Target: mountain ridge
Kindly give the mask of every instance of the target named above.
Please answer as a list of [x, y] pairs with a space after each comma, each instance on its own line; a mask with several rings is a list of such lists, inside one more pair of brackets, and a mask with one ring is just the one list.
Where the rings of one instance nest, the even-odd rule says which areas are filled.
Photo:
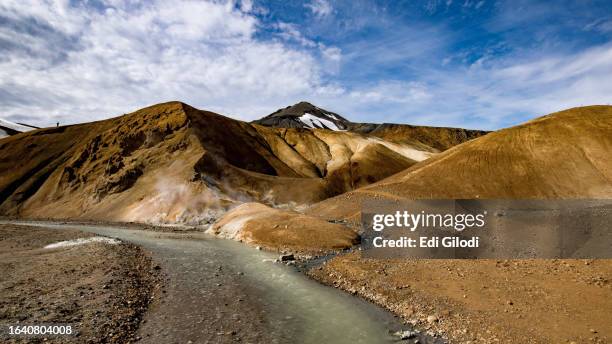
[[390, 142], [417, 145], [424, 149], [431, 148], [438, 151], [445, 150], [462, 142], [487, 134], [489, 131], [482, 130], [446, 127], [420, 126], [406, 124], [384, 123], [361, 123], [353, 122], [334, 112], [324, 109], [305, 101], [301, 101], [293, 105], [279, 109], [272, 113], [250, 123], [277, 128], [293, 128], [343, 130], [375, 136]]
[[305, 101], [301, 101], [293, 105], [282, 108], [262, 118], [251, 122], [258, 124], [271, 127], [323, 129], [336, 130], [347, 130], [352, 122], [336, 113], [325, 110]]
[[307, 205], [383, 179], [439, 152], [429, 146], [390, 142], [369, 134], [321, 129], [274, 128], [236, 120], [175, 101], [153, 105], [128, 114], [95, 122], [35, 130], [0, 140], [0, 214], [35, 217], [104, 219], [108, 220], [206, 223], [228, 208], [243, 202], [261, 202], [273, 206], [293, 206]]
[[357, 221], [360, 211], [359, 206], [365, 199], [440, 198], [446, 199], [499, 198], [553, 198], [612, 198], [612, 166], [608, 157], [612, 149], [612, 106], [599, 105], [573, 108], [543, 116], [519, 125], [493, 132], [453, 147], [432, 158], [414, 165], [404, 171], [362, 188], [319, 202], [308, 209], [307, 213], [320, 215], [327, 218]]

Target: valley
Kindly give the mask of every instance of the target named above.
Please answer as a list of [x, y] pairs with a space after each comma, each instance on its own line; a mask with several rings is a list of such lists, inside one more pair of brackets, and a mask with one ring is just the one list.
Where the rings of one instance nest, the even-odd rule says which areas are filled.
[[[553, 199], [612, 198], [612, 106], [591, 106], [569, 109], [495, 132], [392, 124], [353, 123], [342, 116], [305, 102], [286, 107], [249, 124], [178, 102], [166, 102], [103, 121], [34, 130], [0, 139], [0, 214], [7, 220], [45, 220], [46, 227], [82, 230], [118, 238], [139, 245], [157, 257], [162, 271], [168, 275], [165, 318], [154, 307], [147, 313], [151, 318], [139, 328], [154, 338], [190, 339], [197, 327], [210, 342], [230, 342], [237, 336], [249, 342], [290, 342], [289, 337], [297, 336], [305, 343], [317, 341], [307, 335], [326, 336], [333, 342], [354, 342], [363, 335], [367, 343], [401, 338], [388, 334], [389, 328], [406, 326], [417, 333], [405, 342], [493, 343], [608, 342], [612, 337], [607, 300], [612, 293], [612, 270], [608, 260], [380, 260], [362, 257], [360, 220], [363, 202], [420, 199]], [[380, 305], [402, 319], [384, 326], [390, 315], [368, 303], [317, 284], [283, 264], [266, 262], [280, 255], [290, 257], [313, 279]], [[321, 299], [336, 304], [333, 314], [322, 314]], [[172, 332], [151, 330], [163, 321], [172, 321]], [[201, 311], [205, 303], [220, 308], [209, 314]], [[235, 315], [243, 319], [241, 327], [230, 327]], [[349, 323], [360, 323], [364, 333], [349, 329]], [[321, 329], [319, 333], [305, 331], [302, 326]], [[245, 284], [239, 272], [254, 278]], [[343, 328], [341, 337], [334, 337], [334, 328]], [[83, 224], [61, 224], [61, 220], [79, 221]], [[190, 298], [195, 289], [203, 299]], [[234, 300], [219, 304], [217, 297]], [[334, 319], [348, 319], [346, 323], [333, 323]], [[274, 318], [289, 311], [289, 318]], [[122, 227], [123, 222], [140, 228]]]

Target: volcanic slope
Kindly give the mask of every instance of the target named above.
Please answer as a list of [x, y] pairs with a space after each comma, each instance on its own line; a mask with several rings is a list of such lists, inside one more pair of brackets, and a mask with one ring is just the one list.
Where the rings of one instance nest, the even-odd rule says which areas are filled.
[[338, 114], [316, 106], [307, 102], [303, 101], [279, 110], [252, 123], [278, 128], [324, 128], [332, 130], [346, 130], [380, 138], [389, 142], [401, 144], [407, 144], [427, 151], [433, 148], [437, 151], [443, 151], [453, 146], [489, 133], [487, 131], [456, 128], [420, 126], [387, 123], [381, 124], [351, 122]]
[[325, 110], [307, 102], [303, 101], [279, 110], [271, 114], [253, 122], [261, 125], [280, 128], [321, 128], [333, 130], [347, 130], [352, 123], [336, 113]]
[[[362, 256], [360, 250], [330, 259], [319, 268], [310, 270], [312, 276], [326, 283], [360, 295], [389, 309], [419, 327], [442, 333], [453, 343], [587, 343], [609, 343], [612, 336], [609, 295], [612, 285], [600, 282], [612, 280], [612, 260], [485, 260], [374, 259]], [[498, 131], [454, 147], [430, 159], [379, 182], [315, 204], [305, 212], [328, 219], [345, 219], [353, 223], [358, 222], [362, 203], [366, 200], [397, 200], [413, 198], [489, 198], [493, 199], [532, 198], [612, 198], [612, 106], [589, 106], [570, 109], [539, 118], [518, 126]]]
[[506, 198], [612, 198], [612, 106], [589, 106], [570, 109], [545, 116], [514, 127], [503, 129], [453, 147], [434, 157], [379, 182], [313, 205], [307, 212], [335, 219], [341, 218], [357, 220], [364, 199], [475, 198], [493, 199]]
[[180, 102], [169, 102], [148, 107], [126, 115], [102, 121], [30, 131], [0, 140], [0, 214], [25, 217], [82, 218], [129, 221], [180, 222], [205, 222], [214, 220], [218, 213], [237, 203], [256, 200], [273, 206], [284, 204], [310, 204], [377, 181], [407, 168], [438, 153], [437, 149], [427, 146], [387, 141], [378, 137], [365, 134], [324, 129], [272, 128], [235, 120], [207, 111], [202, 111]]

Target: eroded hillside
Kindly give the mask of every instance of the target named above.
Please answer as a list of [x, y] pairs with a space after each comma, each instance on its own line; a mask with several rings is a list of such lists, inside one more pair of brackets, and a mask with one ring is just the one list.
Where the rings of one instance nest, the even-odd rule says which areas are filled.
[[370, 184], [403, 170], [438, 153], [439, 149], [423, 144], [412, 144], [356, 132], [297, 128], [272, 128], [235, 120], [210, 112], [198, 110], [180, 102], [171, 102], [153, 106], [115, 118], [97, 122], [27, 132], [0, 140], [0, 212], [5, 215], [29, 217], [80, 218], [132, 221], [207, 223], [215, 219], [219, 213], [236, 204], [248, 201], [257, 201], [274, 206], [288, 206], [306, 205]]
[[403, 199], [442, 198], [469, 199], [473, 198], [496, 199], [510, 198], [514, 199], [529, 198], [543, 199], [560, 198], [612, 198], [612, 160], [609, 155], [612, 150], [612, 106], [587, 106], [554, 113], [517, 126], [497, 131], [454, 147], [378, 183], [327, 200], [313, 206], [308, 212], [331, 218], [344, 218], [357, 219], [362, 201], [369, 198]]
[[[374, 259], [363, 256], [361, 250], [336, 257], [309, 272], [313, 277], [379, 304], [418, 326], [442, 333], [453, 343], [586, 343], [608, 343], [612, 335], [609, 297], [611, 290], [612, 265], [610, 260], [536, 259], [532, 260], [440, 259]], [[328, 220], [358, 223], [362, 203], [366, 200], [383, 200], [457, 198], [522, 199], [612, 198], [612, 106], [590, 106], [571, 109], [542, 117], [518, 126], [498, 131], [459, 145], [379, 182], [318, 203], [305, 212], [313, 217], [320, 216]]]

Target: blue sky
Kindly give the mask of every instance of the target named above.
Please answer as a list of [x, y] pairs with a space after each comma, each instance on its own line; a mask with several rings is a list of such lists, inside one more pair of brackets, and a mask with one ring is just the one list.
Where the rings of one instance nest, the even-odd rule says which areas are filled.
[[574, 106], [612, 103], [612, 2], [608, 1], [407, 1], [331, 1], [327, 0], [289, 1], [142, 1], [3, 1], [0, 5], [0, 118], [40, 125], [82, 122], [114, 116], [162, 101], [181, 100], [195, 106], [249, 121], [304, 99], [357, 122], [387, 122], [494, 129], [515, 125], [535, 117]]

